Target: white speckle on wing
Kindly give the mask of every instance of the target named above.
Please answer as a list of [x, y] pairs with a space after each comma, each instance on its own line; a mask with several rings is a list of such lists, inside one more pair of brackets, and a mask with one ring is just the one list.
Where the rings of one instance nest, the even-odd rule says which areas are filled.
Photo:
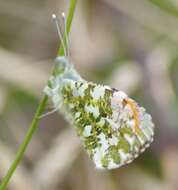
[[134, 158], [137, 158], [139, 155], [137, 152], [134, 156]]
[[147, 140], [148, 140], [152, 137], [151, 130], [149, 127], [149, 125], [146, 129], [142, 129], [143, 134], [146, 136]]
[[104, 153], [109, 147], [108, 140], [106, 138], [104, 133], [100, 133], [98, 136], [99, 140], [100, 138], [99, 144], [100, 142], [101, 146], [100, 148], [102, 153], [104, 154]]
[[108, 140], [111, 146], [112, 145], [117, 145], [117, 144], [119, 140], [117, 136], [116, 138], [113, 134], [111, 139], [110, 137]]
[[105, 93], [105, 89], [107, 89], [103, 86], [96, 86], [93, 91], [92, 93], [91, 91], [91, 94], [93, 98], [93, 99], [98, 100], [99, 98], [103, 98]]
[[115, 162], [112, 160], [110, 160], [108, 164], [108, 169], [114, 169], [120, 167], [120, 164], [113, 163]]
[[127, 164], [131, 163], [133, 160], [134, 159], [131, 159], [127, 161]]
[[151, 116], [149, 114], [145, 114], [142, 116], [142, 120], [140, 124], [140, 128], [141, 128], [145, 136], [146, 136], [149, 140], [151, 135], [152, 137], [154, 133], [154, 124], [152, 123]]
[[93, 157], [93, 160], [95, 164], [97, 169], [103, 169], [102, 162], [101, 161], [103, 156], [99, 148], [94, 149], [96, 150]]
[[137, 137], [140, 142], [142, 146], [145, 142], [145, 141], [138, 135], [137, 136]]
[[131, 155], [127, 153], [123, 152], [125, 151], [121, 149], [119, 151], [120, 157], [123, 163], [129, 159], [130, 159]]
[[142, 147], [144, 148], [141, 148], [140, 152], [144, 152], [146, 148], [147, 147]]
[[105, 122], [105, 119], [103, 118], [101, 118], [99, 122], [97, 124], [101, 126], [101, 127], [104, 126]]
[[132, 137], [127, 134], [124, 135], [124, 136], [127, 141], [130, 145], [133, 145], [135, 141], [135, 137], [133, 135]]
[[112, 129], [115, 130], [116, 130], [121, 126], [117, 123], [115, 123], [112, 119], [106, 118], [106, 119], [109, 123], [110, 124]]
[[126, 94], [122, 91], [118, 91], [114, 93], [114, 97], [116, 97], [122, 100], [128, 97], [127, 94]]
[[118, 122], [119, 120], [120, 114], [120, 110], [113, 109], [112, 116], [112, 118], [114, 122]]
[[89, 113], [92, 113], [96, 119], [100, 114], [99, 111], [99, 108], [97, 107], [95, 107], [91, 105], [87, 106], [89, 105], [85, 105], [85, 111]]
[[84, 127], [83, 136], [85, 137], [89, 137], [92, 133], [91, 134], [92, 128], [92, 126], [91, 125], [87, 125]]
[[81, 113], [80, 112], [76, 112], [74, 117], [75, 117], [76, 120], [79, 116], [80, 118]]
[[83, 83], [82, 86], [81, 86], [78, 88], [77, 89], [74, 83], [74, 87], [73, 85], [72, 90], [73, 88], [72, 92], [73, 96], [79, 96], [84, 97], [85, 93], [85, 91], [88, 87], [88, 84], [87, 83]]
[[79, 92], [75, 87], [72, 91], [72, 95], [76, 97], [77, 96], [79, 96]]
[[145, 136], [146, 136], [147, 140], [150, 140], [152, 137], [154, 133], [154, 124], [152, 123], [152, 119], [150, 115], [141, 111], [143, 111], [141, 108], [139, 109], [140, 113], [141, 121], [139, 126]]
[[85, 95], [85, 91], [88, 87], [88, 84], [87, 83], [83, 83], [83, 85], [78, 89], [79, 95], [83, 97]]
[[139, 150], [138, 146], [134, 146], [135, 151], [138, 152]]

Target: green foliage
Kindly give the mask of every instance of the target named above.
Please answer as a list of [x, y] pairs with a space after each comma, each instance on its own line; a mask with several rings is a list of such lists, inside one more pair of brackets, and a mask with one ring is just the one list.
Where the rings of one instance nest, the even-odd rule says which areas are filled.
[[175, 16], [178, 16], [178, 5], [175, 5], [174, 1], [168, 0], [147, 0], [151, 2], [160, 8], [164, 11], [169, 12], [167, 13], [171, 14]]

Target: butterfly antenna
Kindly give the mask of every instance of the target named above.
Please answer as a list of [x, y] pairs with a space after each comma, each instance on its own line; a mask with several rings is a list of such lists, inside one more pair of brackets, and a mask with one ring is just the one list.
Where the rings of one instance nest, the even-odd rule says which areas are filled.
[[67, 23], [66, 16], [64, 12], [62, 12], [62, 17], [64, 29], [64, 33], [66, 42], [66, 45], [67, 49], [66, 47], [67, 53], [68, 57], [70, 53], [69, 48], [69, 40], [67, 32]]
[[58, 22], [57, 17], [55, 14], [52, 14], [52, 18], [54, 21], [56, 25], [57, 31], [57, 32], [59, 36], [60, 41], [64, 50], [64, 54], [66, 58], [67, 57], [67, 53], [65, 44], [63, 38], [63, 37], [60, 26]]

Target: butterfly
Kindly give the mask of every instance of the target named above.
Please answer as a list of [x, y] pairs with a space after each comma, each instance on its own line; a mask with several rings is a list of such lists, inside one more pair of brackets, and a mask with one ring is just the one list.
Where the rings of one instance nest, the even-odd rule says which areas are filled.
[[76, 70], [69, 60], [66, 54], [65, 56], [56, 58], [55, 63], [55, 71], [49, 80], [48, 84], [45, 88], [44, 92], [50, 97], [53, 103], [54, 109], [59, 110], [75, 129], [83, 144], [89, 156], [93, 161], [97, 169], [111, 169], [118, 168], [133, 161], [136, 158], [147, 148], [148, 148], [153, 140], [154, 132], [154, 125], [152, 121], [152, 117], [148, 114], [144, 108], [139, 106], [136, 102], [123, 92], [106, 85], [98, 84], [84, 80]]

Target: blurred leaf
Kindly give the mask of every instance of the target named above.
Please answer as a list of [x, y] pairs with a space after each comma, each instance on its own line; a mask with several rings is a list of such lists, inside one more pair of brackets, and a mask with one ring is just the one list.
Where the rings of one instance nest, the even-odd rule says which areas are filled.
[[95, 64], [98, 65], [94, 68], [93, 69], [90, 73], [91, 73], [90, 77], [92, 80], [94, 76], [94, 79], [101, 82], [102, 80], [102, 82], [107, 81], [108, 78], [112, 75], [113, 71], [114, 71], [124, 64], [125, 63], [125, 59], [126, 59], [122, 54], [120, 58], [115, 58], [115, 61], [113, 57], [113, 60], [106, 60], [106, 62], [103, 62], [101, 66], [101, 64]]
[[176, 56], [172, 61], [172, 63], [170, 69], [170, 76], [174, 90], [174, 91], [176, 95], [177, 105], [178, 107], [178, 56]]
[[166, 0], [148, 0], [151, 2], [165, 11], [166, 11], [171, 14], [175, 16], [178, 16], [178, 3], [176, 6], [174, 2], [175, 2], [177, 1], [173, 1], [169, 0], [170, 1]]
[[31, 109], [33, 110], [38, 101], [36, 97], [30, 94], [26, 91], [24, 91], [17, 87], [13, 86], [12, 88], [12, 85], [10, 91], [9, 89], [9, 94], [8, 94], [6, 102], [5, 111], [6, 113], [10, 108], [10, 110], [14, 110], [16, 106], [18, 106], [22, 108], [22, 109], [27, 111], [27, 112], [31, 110]]
[[162, 172], [161, 168], [160, 161], [150, 149], [148, 149], [148, 150], [144, 152], [144, 154], [139, 157], [138, 160], [143, 168], [150, 173], [151, 173], [156, 176], [158, 177], [162, 177]]

